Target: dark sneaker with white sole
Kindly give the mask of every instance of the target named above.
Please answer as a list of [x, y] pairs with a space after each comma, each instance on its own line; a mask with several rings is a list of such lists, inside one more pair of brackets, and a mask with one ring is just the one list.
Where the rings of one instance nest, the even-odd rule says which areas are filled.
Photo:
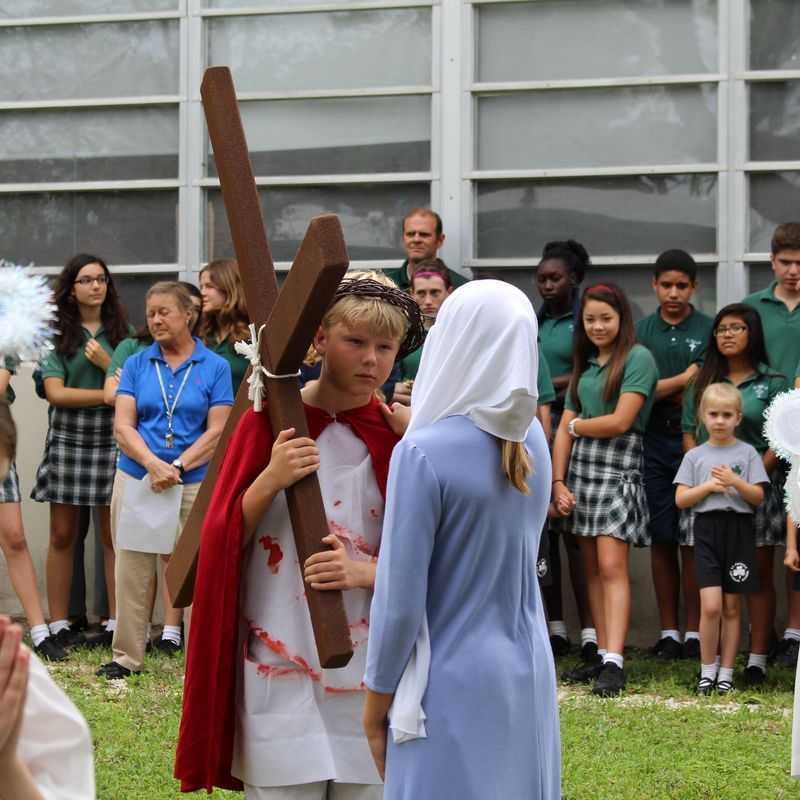
[[592, 688], [592, 693], [597, 696], [607, 698], [619, 696], [624, 689], [626, 684], [624, 670], [612, 662], [607, 662], [602, 665], [602, 668], [596, 679]]
[[715, 687], [715, 682], [713, 679], [705, 677], [701, 677], [698, 682], [696, 693], [702, 696], [707, 696], [711, 695]]
[[721, 695], [725, 695], [733, 691], [735, 687], [733, 681], [722, 680], [716, 682], [716, 689], [717, 693]]

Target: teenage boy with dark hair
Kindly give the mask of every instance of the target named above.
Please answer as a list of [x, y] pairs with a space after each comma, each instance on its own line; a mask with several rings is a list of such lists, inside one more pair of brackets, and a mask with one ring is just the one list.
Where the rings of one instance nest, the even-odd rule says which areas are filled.
[[[683, 250], [673, 249], [661, 254], [655, 263], [653, 285], [659, 304], [657, 311], [636, 323], [636, 339], [653, 353], [659, 370], [655, 404], [648, 423], [644, 439], [645, 485], [650, 514], [651, 566], [662, 632], [652, 651], [659, 659], [674, 660], [684, 656], [694, 658], [699, 656], [699, 596], [695, 574], [692, 547], [680, 546], [682, 571], [678, 559], [678, 529], [679, 513], [671, 487], [683, 456], [681, 424], [681, 402], [684, 389], [697, 372], [710, 334], [712, 320], [694, 308], [690, 301], [697, 286], [697, 266], [691, 255]], [[678, 613], [681, 584], [683, 588], [687, 619], [685, 642], [681, 644]]]

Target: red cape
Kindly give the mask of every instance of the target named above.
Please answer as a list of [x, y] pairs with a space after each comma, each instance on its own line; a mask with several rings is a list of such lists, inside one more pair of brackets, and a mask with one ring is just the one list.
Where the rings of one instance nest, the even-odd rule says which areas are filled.
[[[242, 501], [244, 493], [268, 463], [274, 441], [267, 412], [256, 414], [250, 408], [239, 422], [229, 443], [203, 526], [192, 610], [192, 628], [187, 656], [182, 715], [176, 756], [175, 777], [181, 781], [181, 791], [189, 792], [204, 788], [210, 793], [216, 787], [241, 791], [242, 783], [231, 775], [236, 713], [237, 650], [240, 624], [239, 611], [243, 524]], [[347, 424], [368, 448], [380, 492], [385, 496], [391, 452], [398, 439], [383, 419], [377, 399], [365, 406], [336, 414], [336, 421]], [[305, 405], [310, 437], [316, 439], [333, 419], [326, 411]]]

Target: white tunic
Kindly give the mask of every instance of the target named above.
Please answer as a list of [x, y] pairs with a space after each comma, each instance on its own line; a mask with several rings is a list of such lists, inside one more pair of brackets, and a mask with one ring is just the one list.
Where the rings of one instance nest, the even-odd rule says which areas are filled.
[[[344, 602], [355, 653], [345, 669], [324, 670], [320, 667], [285, 495], [279, 494], [258, 527], [244, 555], [242, 605], [246, 633], [242, 642], [243, 670], [239, 677], [237, 726], [231, 774], [252, 786], [282, 786], [329, 780], [351, 783], [380, 784], [362, 728], [363, 688], [371, 591], [362, 588], [344, 591]], [[317, 439], [321, 464], [318, 475], [330, 529], [341, 538], [351, 559], [373, 560], [377, 557], [384, 506], [366, 446], [347, 426], [333, 421]]]

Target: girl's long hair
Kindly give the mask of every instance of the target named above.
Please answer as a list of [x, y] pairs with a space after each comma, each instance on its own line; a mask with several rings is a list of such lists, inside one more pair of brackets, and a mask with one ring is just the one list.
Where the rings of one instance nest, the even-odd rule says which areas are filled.
[[96, 263], [101, 266], [107, 279], [106, 296], [101, 308], [101, 323], [110, 345], [114, 348], [130, 334], [125, 310], [119, 299], [111, 274], [105, 262], [95, 255], [82, 253], [74, 256], [69, 260], [56, 279], [54, 291], [54, 302], [57, 307], [57, 321], [58, 331], [54, 343], [56, 352], [68, 356], [73, 355], [83, 343], [82, 323], [78, 303], [72, 292], [75, 282], [81, 269], [89, 264]]
[[568, 389], [571, 399], [577, 410], [581, 410], [577, 389], [581, 375], [588, 367], [590, 357], [598, 350], [587, 335], [583, 321], [583, 313], [588, 300], [595, 300], [603, 302], [611, 306], [619, 316], [619, 329], [607, 367], [607, 372], [603, 392], [603, 401], [610, 402], [618, 394], [622, 382], [626, 359], [635, 342], [635, 334], [631, 309], [629, 303], [619, 287], [611, 283], [590, 285], [583, 293], [573, 339], [573, 367]]
[[221, 309], [213, 312], [203, 312], [198, 332], [199, 338], [206, 343], [220, 342], [224, 339], [230, 338], [234, 340], [247, 339], [249, 335], [248, 327], [249, 319], [244, 297], [244, 293], [236, 261], [231, 259], [212, 260], [199, 274], [207, 273], [213, 285], [223, 294], [225, 299]]
[[532, 465], [530, 457], [523, 442], [514, 442], [503, 439], [501, 443], [501, 461], [503, 471], [509, 481], [517, 490], [526, 495], [531, 492], [526, 481], [532, 472]]
[[714, 318], [703, 364], [695, 379], [695, 407], [699, 408], [703, 393], [710, 384], [722, 381], [729, 373], [728, 359], [719, 350], [715, 331], [724, 317], [731, 316], [739, 319], [748, 327], [748, 345], [743, 355], [754, 369], [759, 363], [769, 364], [764, 337], [763, 328], [758, 312], [750, 306], [742, 303], [734, 303], [726, 306], [720, 310]]

